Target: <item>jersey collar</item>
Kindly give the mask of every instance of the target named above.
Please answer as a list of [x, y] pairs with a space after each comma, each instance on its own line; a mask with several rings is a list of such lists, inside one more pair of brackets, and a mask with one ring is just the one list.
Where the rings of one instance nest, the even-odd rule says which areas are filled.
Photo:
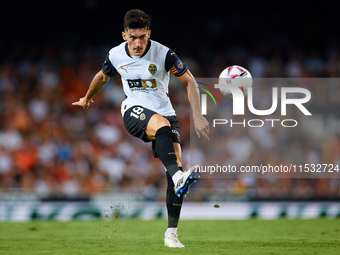
[[[144, 54], [140, 56], [140, 58], [146, 55], [148, 52], [151, 46], [151, 41], [149, 38], [148, 41], [147, 47], [144, 53], [142, 53]], [[128, 47], [128, 43], [126, 43], [125, 46], [125, 50], [127, 55], [131, 58], [134, 58], [129, 54]]]

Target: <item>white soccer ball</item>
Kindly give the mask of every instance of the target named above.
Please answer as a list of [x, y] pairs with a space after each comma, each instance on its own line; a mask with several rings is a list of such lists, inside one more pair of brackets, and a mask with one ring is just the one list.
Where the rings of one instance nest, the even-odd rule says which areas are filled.
[[[235, 65], [234, 65], [227, 68], [222, 71], [219, 77], [219, 85], [224, 85], [222, 84], [230, 85], [238, 87], [242, 90], [244, 96], [247, 96], [248, 92], [248, 88], [252, 87], [253, 84], [252, 77], [249, 71], [243, 67]], [[220, 90], [224, 96], [232, 97], [232, 94], [230, 90], [226, 88], [220, 88]]]

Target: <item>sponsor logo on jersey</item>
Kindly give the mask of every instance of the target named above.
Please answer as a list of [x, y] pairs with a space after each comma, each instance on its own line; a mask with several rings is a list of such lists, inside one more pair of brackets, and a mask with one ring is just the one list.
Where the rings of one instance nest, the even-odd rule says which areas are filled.
[[142, 88], [146, 89], [151, 88], [155, 88], [157, 87], [156, 80], [154, 79], [128, 79], [127, 82], [129, 86], [130, 89], [137, 88]]
[[156, 80], [154, 79], [150, 79], [146, 80], [142, 79], [141, 82], [142, 80], [142, 86], [145, 88], [153, 88], [157, 87]]
[[142, 87], [142, 84], [141, 79], [128, 79], [127, 82], [128, 82], [129, 88], [135, 88]]
[[157, 66], [154, 64], [150, 64], [148, 68], [149, 72], [153, 75], [157, 72]]

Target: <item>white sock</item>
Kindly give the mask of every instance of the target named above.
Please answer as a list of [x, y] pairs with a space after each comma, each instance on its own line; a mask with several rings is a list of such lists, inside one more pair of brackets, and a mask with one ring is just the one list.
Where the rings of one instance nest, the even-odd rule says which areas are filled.
[[177, 234], [177, 228], [167, 228], [166, 232], [165, 233], [165, 237], [167, 237], [172, 233]]
[[182, 171], [178, 170], [172, 177], [172, 179], [175, 185], [176, 185], [177, 182], [180, 178], [183, 173]]

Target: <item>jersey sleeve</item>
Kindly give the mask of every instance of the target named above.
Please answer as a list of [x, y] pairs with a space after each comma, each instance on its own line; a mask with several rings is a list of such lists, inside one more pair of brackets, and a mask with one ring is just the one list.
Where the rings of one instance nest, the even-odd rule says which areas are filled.
[[167, 53], [165, 63], [165, 70], [168, 71], [166, 72], [171, 71], [172, 74], [177, 77], [181, 76], [187, 71], [187, 67], [186, 66], [179, 58], [177, 55], [175, 55], [177, 54], [170, 49], [169, 50]]
[[116, 73], [117, 75], [117, 71], [116, 69], [112, 64], [109, 58], [109, 53], [108, 53], [103, 64], [102, 69], [102, 70], [104, 74], [110, 77], [113, 77]]

